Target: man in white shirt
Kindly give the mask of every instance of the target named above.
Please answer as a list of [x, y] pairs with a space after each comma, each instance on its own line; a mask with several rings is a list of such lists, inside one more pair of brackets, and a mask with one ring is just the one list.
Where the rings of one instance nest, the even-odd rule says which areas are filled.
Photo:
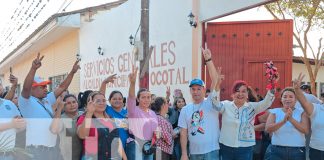
[[79, 68], [78, 61], [75, 62], [72, 69], [63, 82], [53, 92], [47, 93], [47, 85], [51, 83], [50, 81], [44, 81], [39, 77], [35, 76], [36, 72], [41, 66], [41, 62], [44, 56], [40, 57], [39, 52], [37, 58], [33, 61], [32, 66], [29, 71], [25, 79], [22, 92], [18, 100], [18, 103], [22, 114], [27, 121], [26, 134], [26, 147], [27, 151], [33, 155], [33, 160], [58, 160], [61, 156], [59, 151], [59, 147], [57, 147], [57, 135], [50, 132], [50, 127], [54, 113], [52, 106], [55, 102], [57, 97], [59, 96], [67, 89], [71, 82], [75, 73], [77, 72]]
[[17, 108], [11, 101], [0, 98], [0, 159], [3, 160], [12, 160], [14, 159], [13, 154], [13, 150], [15, 146], [16, 136], [16, 131], [20, 131], [25, 129], [26, 124], [25, 120], [20, 117], [20, 114]]
[[[311, 90], [311, 86], [307, 84], [304, 84], [300, 86], [301, 91], [302, 90], [305, 97], [307, 101], [309, 101], [311, 103], [317, 104], [321, 104], [322, 102], [322, 101], [312, 94]], [[311, 130], [309, 133], [305, 135], [306, 141], [306, 159], [308, 160], [309, 158], [309, 147], [311, 134]], [[301, 105], [299, 101], [297, 101], [296, 104], [296, 108], [300, 110], [304, 111], [304, 110]]]
[[193, 103], [187, 105], [182, 109], [179, 117], [178, 126], [181, 127], [180, 135], [180, 139], [182, 155], [181, 160], [188, 160], [187, 145], [189, 140], [190, 159], [219, 160], [219, 145], [218, 141], [219, 135], [219, 121], [218, 116], [219, 112], [214, 109], [212, 105], [212, 100], [216, 95], [215, 88], [218, 78], [220, 72], [220, 68], [216, 69], [211, 59], [211, 54], [210, 50], [206, 48], [201, 50], [203, 50], [203, 54], [209, 73], [212, 82], [210, 87], [211, 93], [206, 100], [205, 97], [206, 88], [204, 82], [200, 79], [194, 79], [189, 83], [190, 91], [193, 101]]
[[308, 101], [312, 103], [321, 104], [321, 100], [317, 98], [317, 97], [312, 94], [311, 90], [311, 86], [306, 84], [303, 85], [299, 88], [302, 90], [303, 90], [305, 96]]
[[320, 99], [322, 102], [323, 105], [324, 103], [324, 92], [320, 94]]

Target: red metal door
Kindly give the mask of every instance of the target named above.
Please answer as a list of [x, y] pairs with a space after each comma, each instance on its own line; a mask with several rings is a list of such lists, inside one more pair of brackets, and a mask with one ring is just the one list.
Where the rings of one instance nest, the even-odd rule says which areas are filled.
[[[221, 99], [231, 99], [231, 88], [234, 81], [242, 79], [248, 82], [254, 89], [258, 87], [260, 95], [264, 95], [266, 91], [265, 90], [266, 82], [264, 62], [272, 60], [279, 71], [281, 77], [279, 83], [281, 89], [291, 84], [292, 70], [292, 56], [293, 28], [291, 20], [274, 20], [270, 21], [260, 21], [238, 22], [222, 22], [208, 23], [206, 33], [204, 36], [208, 45], [212, 52], [212, 57], [216, 66], [221, 66], [226, 79], [222, 84]], [[205, 80], [208, 86], [211, 84], [210, 79], [207, 72], [203, 72], [202, 76], [207, 78]], [[201, 69], [205, 71], [205, 66]]]

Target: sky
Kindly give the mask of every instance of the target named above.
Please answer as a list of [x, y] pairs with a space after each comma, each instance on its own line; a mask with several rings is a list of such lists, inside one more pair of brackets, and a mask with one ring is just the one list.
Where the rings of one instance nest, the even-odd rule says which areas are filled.
[[5, 0], [1, 0], [1, 2], [5, 2], [0, 5], [0, 19], [1, 17], [0, 26], [0, 61], [9, 53], [13, 50], [25, 39], [46, 20], [52, 15], [56, 13], [60, 13], [63, 10], [67, 12], [70, 11], [98, 5], [118, 0]]

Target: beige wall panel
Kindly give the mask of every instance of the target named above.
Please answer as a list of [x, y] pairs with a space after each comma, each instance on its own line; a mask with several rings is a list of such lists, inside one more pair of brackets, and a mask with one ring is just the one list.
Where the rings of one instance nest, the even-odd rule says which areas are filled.
[[[79, 48], [79, 43], [78, 38], [79, 40], [78, 29], [66, 35], [52, 44], [40, 51], [41, 55], [44, 55], [44, 58], [42, 62], [42, 67], [38, 70], [36, 74], [44, 78], [44, 79], [48, 79], [49, 77], [56, 76], [69, 73], [71, 70], [74, 63], [76, 59], [76, 54]], [[31, 66], [32, 62], [37, 55], [37, 53], [35, 53], [20, 63], [12, 66], [13, 70], [13, 74], [17, 76], [19, 80], [19, 84], [22, 86], [24, 78], [25, 78]], [[70, 92], [76, 94], [79, 92], [80, 88], [79, 72], [77, 72], [74, 77], [69, 88]], [[7, 71], [4, 76], [5, 81], [4, 82], [4, 86], [9, 86], [8, 76], [9, 78], [9, 71]]]
[[[305, 77], [303, 81], [306, 82], [310, 82], [310, 81], [307, 69], [305, 65], [300, 63], [293, 63], [292, 70], [292, 79], [294, 79], [298, 77], [299, 73], [301, 73], [305, 74]], [[317, 84], [318, 84], [317, 87], [316, 92], [317, 90], [317, 95], [321, 94], [320, 93], [320, 83], [324, 83], [324, 66], [321, 66], [318, 72], [316, 80]], [[312, 69], [314, 69], [314, 66], [312, 66]]]

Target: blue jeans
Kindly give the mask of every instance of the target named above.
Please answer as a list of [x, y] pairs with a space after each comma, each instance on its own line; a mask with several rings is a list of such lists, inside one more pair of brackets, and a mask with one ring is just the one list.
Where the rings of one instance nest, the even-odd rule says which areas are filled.
[[126, 155], [128, 159], [129, 160], [153, 160], [153, 154], [149, 155], [144, 155], [142, 151], [143, 145], [144, 144], [135, 143], [137, 142], [133, 141], [126, 144]]
[[181, 150], [180, 140], [176, 139], [175, 138], [173, 152], [173, 156], [176, 160], [180, 160], [181, 158], [181, 153], [182, 155]]
[[135, 148], [136, 150], [136, 145], [135, 141], [130, 141], [132, 142], [127, 143], [125, 148], [125, 152], [128, 160], [133, 160], [137, 159], [135, 157], [136, 152]]
[[215, 150], [204, 154], [191, 154], [190, 156], [190, 160], [219, 160], [219, 150]]
[[221, 144], [220, 145], [221, 160], [252, 160], [253, 154], [253, 146], [249, 147], [231, 147]]
[[310, 147], [309, 154], [309, 156], [310, 160], [324, 160], [324, 151], [318, 150]]
[[13, 156], [9, 155], [0, 155], [0, 159], [3, 160], [14, 160]]
[[289, 147], [283, 146], [269, 145], [269, 147], [270, 147], [268, 152], [269, 156], [269, 160], [305, 160], [306, 156], [305, 147]]
[[26, 151], [31, 154], [32, 154], [33, 158], [31, 159], [36, 160], [62, 160], [63, 158], [60, 152], [59, 148], [55, 147], [51, 147], [43, 148], [41, 147], [39, 148], [31, 146], [27, 146]]

